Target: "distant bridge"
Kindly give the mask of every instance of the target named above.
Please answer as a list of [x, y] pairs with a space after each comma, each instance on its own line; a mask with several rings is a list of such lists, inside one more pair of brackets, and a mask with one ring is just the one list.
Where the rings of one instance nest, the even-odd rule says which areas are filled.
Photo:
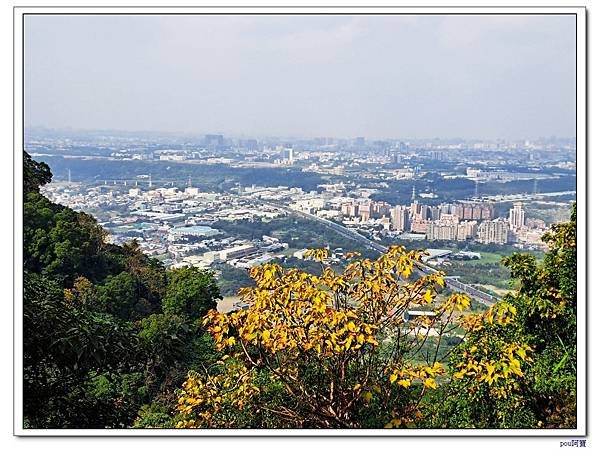
[[556, 197], [570, 195], [575, 195], [577, 191], [563, 191], [559, 192], [532, 193], [528, 194], [524, 193], [520, 194], [502, 194], [491, 196], [482, 196], [471, 199], [474, 200], [496, 201], [500, 202], [504, 201], [509, 202], [518, 201], [533, 200], [542, 199], [548, 197]]

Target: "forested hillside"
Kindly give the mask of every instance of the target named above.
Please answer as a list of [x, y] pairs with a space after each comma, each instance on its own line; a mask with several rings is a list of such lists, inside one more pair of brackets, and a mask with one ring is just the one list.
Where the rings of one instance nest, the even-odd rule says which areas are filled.
[[188, 370], [199, 367], [215, 357], [212, 343], [202, 331], [197, 320], [215, 306], [220, 293], [211, 273], [188, 268], [167, 271], [159, 262], [142, 254], [135, 242], [120, 247], [105, 242], [106, 233], [91, 216], [53, 203], [39, 193], [39, 187], [52, 179], [48, 165], [36, 162], [24, 153], [24, 290], [23, 294], [24, 366], [24, 426], [34, 428], [103, 428], [139, 426], [169, 426], [175, 389], [181, 385]]

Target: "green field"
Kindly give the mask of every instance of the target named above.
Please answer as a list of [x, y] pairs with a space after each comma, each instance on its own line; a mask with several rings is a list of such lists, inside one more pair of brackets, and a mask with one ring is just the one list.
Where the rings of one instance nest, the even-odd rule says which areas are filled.
[[492, 264], [499, 264], [503, 256], [498, 254], [486, 252], [476, 252], [481, 254], [481, 259], [477, 260], [464, 261], [465, 265], [471, 265]]

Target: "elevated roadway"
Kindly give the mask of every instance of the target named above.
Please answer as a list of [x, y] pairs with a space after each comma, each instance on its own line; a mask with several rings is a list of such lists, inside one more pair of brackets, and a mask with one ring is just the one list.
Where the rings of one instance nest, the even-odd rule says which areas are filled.
[[[361, 243], [367, 247], [381, 254], [387, 252], [387, 247], [373, 241], [361, 234], [355, 231], [329, 220], [301, 211], [296, 210], [280, 204], [266, 201], [261, 201], [262, 204], [266, 204], [285, 211], [292, 215], [294, 215], [318, 222], [330, 229], [347, 238]], [[443, 277], [447, 287], [453, 291], [467, 294], [472, 298], [489, 307], [498, 301], [498, 298], [460, 281], [454, 277], [447, 276]], [[416, 262], [415, 264], [420, 272], [427, 274], [431, 274], [438, 271], [422, 262]]]

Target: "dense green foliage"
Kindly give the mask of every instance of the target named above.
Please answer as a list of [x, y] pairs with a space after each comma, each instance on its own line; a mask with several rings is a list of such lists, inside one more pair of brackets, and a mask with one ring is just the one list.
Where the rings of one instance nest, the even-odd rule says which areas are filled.
[[91, 216], [54, 204], [36, 191], [27, 193], [24, 203], [24, 269], [48, 275], [53, 278], [60, 278], [61, 282], [67, 285], [71, 285], [75, 278], [75, 274], [83, 276], [94, 281], [98, 281], [116, 270], [118, 264], [108, 246], [104, 244], [104, 231], [99, 227]]
[[220, 298], [219, 290], [212, 273], [200, 270], [194, 267], [185, 267], [175, 271], [171, 271], [168, 275], [168, 282], [165, 296], [163, 300], [163, 310], [165, 314], [176, 315], [193, 319], [198, 319], [204, 316], [211, 309], [217, 308], [215, 299]]
[[49, 167], [46, 163], [34, 161], [28, 153], [24, 151], [23, 156], [23, 178], [24, 182], [23, 187], [24, 196], [25, 195], [31, 192], [39, 192], [39, 187], [50, 182], [52, 178], [52, 174]]
[[503, 259], [516, 283], [516, 292], [505, 295], [505, 300], [517, 310], [516, 319], [509, 327], [484, 326], [459, 347], [459, 351], [452, 362], [455, 366], [466, 358], [485, 356], [489, 360], [498, 360], [503, 347], [515, 342], [526, 343], [534, 350], [530, 361], [522, 367], [524, 376], [515, 385], [499, 387], [483, 383], [474, 383], [461, 376], [445, 386], [432, 400], [432, 425], [446, 427], [505, 428], [575, 428], [577, 424], [576, 407], [576, 318], [576, 208], [574, 204], [570, 222], [556, 225], [543, 238], [551, 248], [540, 264], [533, 255], [525, 254], [516, 254]]
[[170, 161], [137, 161], [94, 159], [66, 159], [61, 156], [44, 156], [44, 160], [56, 174], [60, 174], [62, 179], [66, 179], [67, 170], [71, 169], [75, 181], [85, 180], [89, 181], [106, 180], [130, 180], [138, 175], [152, 174], [153, 184], [158, 187], [162, 183], [180, 183], [180, 187], [184, 187], [187, 180], [191, 177], [193, 185], [204, 190], [215, 191], [225, 191], [237, 187], [238, 183], [244, 186], [250, 186], [260, 181], [261, 185], [268, 186], [280, 186], [299, 187], [306, 191], [319, 190], [318, 185], [327, 181], [318, 174], [302, 171], [298, 168], [243, 168], [222, 164], [206, 165], [185, 163]]
[[224, 296], [228, 296], [237, 295], [240, 288], [251, 286], [253, 282], [247, 272], [247, 270], [234, 267], [228, 264], [223, 263], [216, 266], [219, 273], [218, 282], [220, 292]]
[[[26, 426], [34, 428], [55, 428], [60, 427], [79, 428], [122, 427], [127, 425], [136, 412], [132, 401], [140, 392], [131, 383], [139, 374], [140, 348], [132, 325], [118, 323], [112, 316], [66, 305], [60, 284], [41, 275], [25, 273], [24, 284], [24, 314], [23, 318], [24, 336], [24, 377], [24, 414]], [[124, 396], [130, 401], [124, 402]]]
[[264, 234], [277, 238], [282, 242], [287, 243], [290, 248], [341, 248], [346, 252], [360, 252], [366, 256], [373, 257], [377, 255], [362, 244], [353, 239], [346, 238], [337, 232], [318, 222], [298, 217], [288, 217], [271, 220], [267, 222], [243, 220], [234, 222], [222, 221], [215, 222], [212, 226], [223, 231], [228, 235], [242, 237], [246, 239], [260, 239]]
[[144, 255], [135, 241], [122, 247], [105, 243], [106, 233], [91, 216], [53, 203], [39, 193], [39, 186], [51, 180], [47, 165], [34, 162], [25, 152], [24, 161], [24, 251], [23, 334], [24, 426], [30, 428], [119, 428], [133, 426], [168, 426], [172, 418], [172, 401], [188, 370], [216, 357], [211, 341], [207, 340], [197, 320], [216, 304], [219, 293], [212, 273], [193, 269], [166, 270], [159, 262]]

